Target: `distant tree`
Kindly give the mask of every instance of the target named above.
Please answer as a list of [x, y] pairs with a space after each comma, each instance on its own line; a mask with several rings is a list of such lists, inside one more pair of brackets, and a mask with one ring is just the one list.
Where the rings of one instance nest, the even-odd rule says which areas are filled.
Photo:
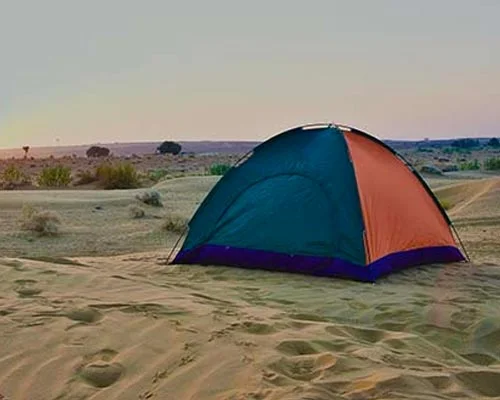
[[479, 147], [479, 140], [475, 139], [466, 138], [464, 139], [458, 139], [453, 141], [451, 145], [452, 147], [464, 149], [468, 149], [476, 147]]
[[87, 157], [105, 157], [109, 156], [110, 152], [111, 151], [107, 148], [98, 146], [93, 146], [89, 148], [86, 153]]
[[25, 159], [27, 159], [29, 150], [30, 150], [30, 146], [23, 146], [22, 148], [25, 153], [24, 158]]
[[161, 145], [156, 148], [157, 152], [161, 154], [172, 154], [176, 155], [180, 153], [182, 149], [181, 145], [175, 142], [169, 141], [164, 141]]
[[497, 148], [500, 147], [500, 142], [498, 138], [492, 138], [488, 141], [487, 145], [491, 147]]

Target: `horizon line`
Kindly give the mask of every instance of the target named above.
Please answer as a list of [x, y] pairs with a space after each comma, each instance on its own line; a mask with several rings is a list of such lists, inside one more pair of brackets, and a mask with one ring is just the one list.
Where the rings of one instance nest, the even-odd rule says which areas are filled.
[[[221, 143], [225, 142], [238, 143], [262, 143], [270, 139], [276, 135], [274, 135], [262, 140], [252, 140], [246, 139], [242, 140], [226, 139], [219, 139], [215, 140], [211, 139], [187, 140], [174, 140], [176, 139], [125, 141], [110, 141], [86, 143], [74, 144], [51, 144], [28, 146], [32, 149], [67, 148], [70, 147], [85, 147], [96, 146], [138, 144], [161, 143], [168, 141], [180, 143]], [[431, 138], [427, 137], [416, 139], [405, 139], [383, 138], [371, 135], [384, 142], [390, 141], [395, 142], [416, 142], [453, 140], [468, 139], [482, 140], [495, 138], [497, 136], [466, 136], [444, 137]], [[23, 146], [7, 147], [0, 146], [0, 151], [17, 150], [22, 149]]]

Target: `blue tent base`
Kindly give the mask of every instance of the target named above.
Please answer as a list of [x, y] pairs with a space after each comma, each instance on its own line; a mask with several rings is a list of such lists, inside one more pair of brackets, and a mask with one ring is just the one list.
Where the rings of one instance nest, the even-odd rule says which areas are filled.
[[203, 245], [193, 249], [180, 251], [172, 263], [179, 264], [218, 265], [239, 267], [253, 269], [261, 269], [304, 274], [308, 275], [345, 278], [366, 282], [374, 282], [379, 278], [393, 272], [413, 266], [436, 263], [447, 263], [465, 261], [464, 257], [457, 247], [449, 246], [440, 246], [415, 249], [390, 254], [366, 266], [359, 265], [337, 258], [302, 255], [292, 255], [268, 251], [239, 248], [217, 245]]

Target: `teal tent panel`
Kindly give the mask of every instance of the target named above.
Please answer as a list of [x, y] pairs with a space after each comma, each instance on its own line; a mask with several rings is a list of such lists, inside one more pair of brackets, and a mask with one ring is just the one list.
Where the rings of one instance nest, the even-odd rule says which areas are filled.
[[354, 172], [342, 132], [331, 127], [322, 129], [307, 130], [297, 129], [283, 133], [257, 147], [251, 157], [244, 163], [228, 172], [211, 191], [199, 208], [190, 222], [190, 229], [182, 250], [194, 248], [203, 244], [214, 244], [260, 250], [268, 250], [294, 254], [315, 255], [339, 258], [361, 265], [365, 265], [365, 254], [363, 240], [363, 224], [359, 199]]
[[[336, 247], [334, 225], [324, 221], [334, 221], [335, 217], [328, 197], [317, 183], [308, 178], [296, 175], [279, 175], [268, 178], [253, 185], [243, 192], [222, 217], [208, 242], [212, 244], [217, 244], [235, 247], [249, 248], [287, 253], [328, 256], [333, 254]], [[273, 194], [277, 191], [281, 194], [277, 197]]]

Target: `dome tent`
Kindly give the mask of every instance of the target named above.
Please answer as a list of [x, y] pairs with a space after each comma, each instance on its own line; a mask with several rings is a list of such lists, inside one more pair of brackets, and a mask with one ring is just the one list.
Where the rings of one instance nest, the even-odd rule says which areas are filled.
[[279, 134], [257, 146], [249, 157], [229, 170], [218, 182], [200, 205], [189, 223], [189, 232], [173, 263], [180, 264], [221, 265], [274, 270], [324, 276], [331, 276], [373, 282], [380, 277], [401, 269], [422, 264], [456, 262], [465, 260], [454, 239], [449, 218], [427, 185], [413, 168], [396, 152], [373, 136], [351, 127], [332, 124], [315, 124], [298, 127]]

